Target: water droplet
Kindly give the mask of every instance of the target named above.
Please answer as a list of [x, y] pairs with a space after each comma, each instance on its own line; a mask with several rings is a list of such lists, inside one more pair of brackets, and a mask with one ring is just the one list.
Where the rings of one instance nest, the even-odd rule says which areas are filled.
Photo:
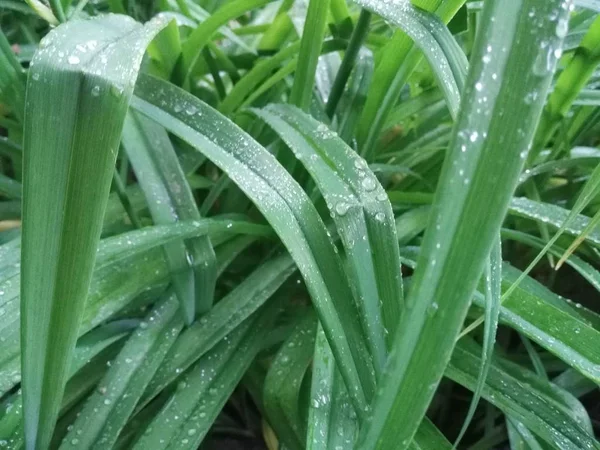
[[71, 65], [76, 65], [80, 63], [80, 58], [74, 55], [70, 55], [68, 59], [68, 63]]
[[556, 48], [554, 51], [554, 56], [556, 59], [560, 59], [562, 55], [562, 49], [560, 48]]
[[91, 94], [96, 97], [100, 95], [100, 87], [97, 85], [93, 87], [91, 91]]
[[475, 89], [480, 92], [481, 90], [482, 92], [483, 87], [483, 83], [481, 82], [477, 82], [475, 85]]
[[376, 220], [380, 222], [384, 222], [385, 220], [385, 214], [382, 212], [378, 212], [375, 217]]
[[193, 429], [189, 429], [187, 433], [190, 436], [192, 436], [196, 434], [196, 429], [192, 428]]
[[428, 313], [431, 317], [432, 316], [436, 313], [439, 308], [439, 305], [435, 302], [434, 302], [430, 304], [428, 308]]
[[79, 443], [79, 439], [75, 438], [71, 440], [71, 444], [74, 445], [78, 445]]
[[346, 202], [342, 201], [339, 201], [335, 206], [335, 212], [340, 216], [344, 216], [348, 211], [350, 207], [350, 204]]
[[369, 167], [368, 166], [365, 160], [361, 158], [357, 158], [356, 160], [355, 158], [354, 164], [355, 168], [359, 170], [365, 170]]
[[556, 36], [562, 39], [563, 38], [567, 35], [568, 29], [568, 22], [567, 18], [561, 17], [558, 21], [556, 27]]
[[32, 79], [36, 81], [40, 79], [40, 74], [38, 73], [33, 73], [32, 75]]
[[198, 111], [196, 107], [192, 105], [189, 105], [185, 110], [186, 114], [191, 116], [192, 115], [196, 114], [197, 110]]
[[376, 189], [377, 185], [375, 179], [369, 176], [369, 177], [364, 178], [361, 183], [362, 187], [367, 191], [372, 191]]
[[469, 137], [469, 140], [474, 143], [475, 142], [477, 141], [479, 135], [477, 131], [475, 131], [471, 133]]

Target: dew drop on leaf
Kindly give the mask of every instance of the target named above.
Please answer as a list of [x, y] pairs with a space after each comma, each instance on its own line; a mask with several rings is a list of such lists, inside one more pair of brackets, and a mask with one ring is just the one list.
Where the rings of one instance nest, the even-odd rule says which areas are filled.
[[361, 184], [364, 189], [369, 192], [374, 190], [377, 186], [377, 184], [375, 180], [371, 177], [367, 177], [362, 180]]

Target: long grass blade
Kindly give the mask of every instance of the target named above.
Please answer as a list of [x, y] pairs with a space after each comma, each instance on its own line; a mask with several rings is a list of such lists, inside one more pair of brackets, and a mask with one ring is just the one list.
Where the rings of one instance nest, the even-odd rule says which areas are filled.
[[[561, 2], [543, 2], [524, 0], [507, 12], [500, 1], [486, 2], [483, 14], [484, 18], [473, 55], [466, 89], [449, 151], [444, 164], [435, 202], [414, 278], [414, 283], [407, 301], [407, 313], [403, 316], [388, 365], [388, 370], [374, 403], [372, 419], [361, 432], [359, 447], [365, 449], [380, 449], [389, 447], [406, 448], [425, 412], [453, 348], [448, 336], [458, 335], [473, 293], [494, 240], [498, 233], [525, 159], [533, 134], [530, 129], [517, 133], [509, 132], [525, 120], [536, 122], [541, 114], [542, 101], [524, 101], [527, 92], [532, 90], [547, 91], [556, 62], [553, 56], [548, 61], [548, 47], [540, 48], [541, 41], [549, 42], [552, 49], [560, 46], [561, 39], [556, 36], [554, 24], [547, 18], [550, 11], [559, 10], [562, 18], [568, 13], [560, 7]], [[528, 14], [532, 7], [544, 18], [534, 27]], [[510, 44], [505, 52], [489, 53], [498, 43]], [[535, 60], [544, 61], [543, 70], [534, 71]], [[474, 115], [483, 103], [487, 105], [480, 115]], [[525, 32], [529, 39], [516, 39]]]
[[[340, 259], [334, 249], [334, 245], [314, 207], [306, 195], [290, 176], [277, 162], [274, 157], [228, 120], [198, 100], [172, 85], [145, 76], [138, 84], [135, 108], [162, 123], [165, 128], [198, 148], [228, 175], [268, 219], [273, 228], [283, 240], [302, 273], [334, 352], [341, 361], [340, 366], [347, 384], [359, 388], [350, 392], [360, 413], [366, 410], [367, 401], [374, 388], [372, 365], [349, 288], [345, 281]], [[178, 109], [184, 105], [196, 107], [196, 114], [192, 116]]]
[[[200, 216], [192, 193], [178, 160], [174, 149], [165, 130], [155, 123], [138, 113], [132, 111], [126, 117], [123, 134], [123, 145], [137, 175], [139, 182], [147, 197], [149, 209], [156, 223], [161, 224], [171, 223], [181, 220], [199, 220]], [[197, 314], [205, 313], [212, 306], [216, 279], [216, 262], [213, 248], [207, 236], [197, 239], [171, 244], [165, 247], [165, 253], [173, 273], [173, 283], [183, 311], [186, 322], [190, 324]]]
[[[94, 264], [96, 247], [99, 237], [124, 117], [146, 45], [165, 24], [159, 20], [143, 26], [127, 17], [115, 16], [82, 21], [72, 21], [50, 33], [43, 42], [32, 63], [29, 75], [25, 116], [24, 167], [22, 299], [22, 334], [23, 394], [25, 417], [25, 435], [28, 449], [47, 448], [57, 414]], [[63, 111], [61, 115], [53, 114], [55, 110]], [[48, 260], [54, 263], [48, 268]]]

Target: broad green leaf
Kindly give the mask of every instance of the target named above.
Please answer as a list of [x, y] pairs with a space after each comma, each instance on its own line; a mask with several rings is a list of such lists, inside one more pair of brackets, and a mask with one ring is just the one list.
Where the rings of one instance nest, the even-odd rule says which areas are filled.
[[23, 392], [25, 423], [25, 438], [28, 448], [47, 448], [57, 414], [94, 264], [96, 246], [99, 238], [123, 121], [146, 45], [166, 23], [155, 21], [143, 26], [125, 16], [108, 16], [84, 21], [72, 21], [59, 27], [46, 36], [34, 58], [29, 72], [24, 127], [24, 167], [22, 267], [22, 338]]
[[[347, 385], [359, 388], [350, 393], [358, 411], [364, 412], [374, 388], [372, 366], [349, 287], [346, 282], [339, 257], [322, 221], [306, 195], [290, 176], [277, 162], [273, 156], [228, 120], [195, 98], [172, 85], [144, 76], [138, 83], [134, 107], [160, 123], [168, 130], [199, 149], [226, 173], [255, 204], [268, 220], [275, 231], [283, 241], [303, 276], [335, 355], [340, 361], [340, 367]], [[196, 107], [196, 114], [192, 116], [182, 111], [190, 105]]]
[[[517, 129], [525, 122], [536, 122], [541, 114], [542, 98], [534, 101], [524, 100], [530, 90], [548, 91], [556, 60], [548, 56], [549, 48], [560, 47], [561, 39], [556, 36], [554, 23], [548, 19], [551, 11], [558, 10], [561, 18], [567, 14], [559, 1], [543, 2], [523, 0], [507, 11], [502, 1], [493, 0], [486, 2], [458, 119], [442, 172], [405, 312], [400, 323], [381, 388], [374, 401], [372, 416], [360, 432], [359, 445], [360, 449], [406, 448], [425, 412], [452, 352], [453, 338], [458, 335], [487, 257], [498, 233], [522, 168], [533, 133], [531, 129]], [[491, 52], [499, 45], [505, 45], [506, 51]], [[536, 66], [536, 60], [544, 62], [543, 68]], [[530, 8], [535, 8], [536, 14], [529, 15]], [[543, 49], [540, 45], [542, 41], [549, 43]]]

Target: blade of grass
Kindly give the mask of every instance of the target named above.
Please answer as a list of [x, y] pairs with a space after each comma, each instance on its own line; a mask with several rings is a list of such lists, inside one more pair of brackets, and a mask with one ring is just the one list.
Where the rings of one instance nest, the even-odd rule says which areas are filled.
[[557, 263], [555, 269], [558, 270], [564, 263], [587, 238], [587, 237], [593, 230], [597, 228], [600, 223], [600, 211], [594, 216], [578, 238], [573, 242], [561, 257]]
[[182, 53], [175, 69], [175, 77], [177, 81], [184, 85], [189, 84], [191, 74], [201, 55], [203, 49], [217, 31], [224, 25], [230, 21], [254, 9], [265, 5], [274, 0], [234, 0], [225, 4], [205, 20], [199, 24], [197, 28], [190, 34], [188, 38], [182, 45]]
[[[25, 438], [27, 448], [47, 448], [57, 414], [94, 264], [96, 245], [99, 238], [123, 121], [145, 46], [165, 24], [158, 20], [143, 26], [126, 17], [112, 16], [84, 21], [71, 21], [51, 32], [42, 43], [32, 62], [27, 89], [27, 103], [25, 113], [22, 273], [22, 337], [23, 393], [25, 417]], [[60, 115], [52, 114], [57, 110], [65, 112]]]
[[399, 27], [413, 40], [415, 44], [423, 53], [429, 62], [439, 84], [445, 95], [447, 104], [452, 116], [455, 118], [458, 113], [461, 93], [464, 87], [465, 76], [468, 64], [466, 57], [454, 38], [442, 21], [435, 15], [415, 8], [408, 0], [402, 0], [389, 3], [379, 0], [357, 0], [360, 5], [384, 17]]
[[[548, 143], [557, 129], [560, 122], [566, 115], [580, 91], [587, 83], [600, 61], [600, 16], [591, 25], [577, 50], [567, 66], [560, 74], [555, 87], [546, 104], [542, 118], [536, 133], [536, 137], [528, 162], [533, 162]], [[556, 33], [564, 37], [568, 30], [568, 18], [561, 18], [556, 25]], [[559, 46], [557, 51], [561, 51]]]
[[353, 288], [371, 353], [375, 362], [376, 377], [380, 376], [387, 356], [386, 335], [388, 344], [394, 337], [403, 299], [398, 247], [389, 243], [397, 242], [393, 213], [383, 189], [363, 159], [356, 154], [324, 124], [320, 123], [293, 107], [281, 105], [272, 105], [262, 110], [254, 112], [274, 129], [310, 173], [320, 190], [337, 227], [348, 258], [349, 281]]
[[25, 77], [23, 68], [17, 59], [13, 50], [9, 42], [4, 33], [0, 29], [0, 98], [4, 103], [10, 107], [13, 113], [18, 120], [22, 122], [25, 102]]
[[308, 110], [311, 101], [315, 80], [315, 74], [318, 60], [325, 36], [330, 0], [309, 0], [309, 4], [306, 19], [304, 25], [298, 58], [298, 63], [290, 96], [289, 102], [303, 110]]
[[[301, 416], [300, 397], [304, 376], [310, 364], [314, 349], [317, 324], [316, 316], [312, 310], [308, 310], [306, 314], [298, 319], [297, 324], [289, 337], [282, 345], [271, 364], [264, 382], [263, 401], [263, 409], [270, 424], [276, 433], [278, 438], [286, 448], [293, 450], [300, 450], [304, 448], [306, 429], [305, 419]], [[317, 399], [317, 407], [327, 408], [331, 398], [328, 397]]]
[[[421, 60], [422, 56], [413, 45], [411, 39], [401, 31], [397, 31], [382, 50], [379, 64], [376, 69], [373, 82], [367, 96], [367, 101], [359, 125], [357, 136], [358, 145], [362, 154], [368, 156], [372, 155], [380, 133], [390, 111], [394, 106], [402, 89], [413, 71], [418, 65]], [[464, 3], [464, 0], [455, 0], [444, 2], [440, 0], [419, 0], [418, 7], [431, 13], [435, 12], [444, 23], [448, 23]]]
[[351, 404], [342, 378], [335, 366], [335, 360], [328, 344], [323, 330], [319, 327], [316, 338], [312, 372], [311, 398], [309, 403], [308, 428], [306, 443], [307, 450], [322, 450], [353, 447], [357, 431], [356, 414]]
[[[368, 398], [374, 387], [372, 365], [358, 320], [358, 314], [345, 278], [339, 257], [335, 252], [333, 243], [314, 207], [306, 195], [273, 156], [228, 120], [195, 98], [172, 85], [145, 76], [142, 82], [138, 82], [137, 98], [134, 107], [162, 124], [168, 130], [199, 149], [226, 173], [255, 204], [281, 238], [300, 269], [325, 329], [332, 349], [340, 361], [340, 366], [347, 384], [359, 388], [350, 392], [360, 414], [365, 411]], [[194, 117], [176, 112], [175, 107], [192, 104], [198, 110]]]
[[261, 265], [243, 281], [228, 295], [218, 302], [215, 307], [190, 327], [183, 332], [150, 383], [143, 400], [145, 403], [151, 399], [176, 378], [229, 333], [236, 328], [268, 300], [291, 275], [295, 270], [293, 262], [286, 254]]
[[[599, 375], [600, 360], [594, 350], [594, 342], [598, 338], [600, 319], [593, 313], [580, 306], [574, 307], [531, 278], [526, 277], [503, 303], [500, 308], [500, 321], [526, 336], [575, 368], [591, 380], [597, 380]], [[505, 263], [502, 273], [503, 277], [502, 288], [504, 293], [512, 287], [515, 281], [522, 273]], [[414, 255], [410, 256], [412, 249], [404, 247], [403, 252], [403, 262], [410, 267], [415, 267]], [[473, 298], [473, 303], [482, 309], [486, 307], [485, 295], [477, 291]], [[469, 325], [458, 336], [463, 338], [471, 329]]]
[[[558, 10], [562, 17], [568, 13], [560, 8], [561, 2], [521, 1], [508, 12], [501, 1], [492, 0], [485, 3], [482, 23], [472, 58], [467, 84], [449, 153], [445, 159], [434, 205], [407, 304], [407, 313], [402, 318], [384, 378], [374, 402], [372, 418], [360, 433], [359, 444], [360, 449], [406, 448], [425, 412], [451, 354], [453, 345], [448, 336], [458, 335], [484, 264], [499, 230], [523, 165], [533, 133], [525, 128], [518, 133], [511, 132], [526, 121], [536, 122], [541, 114], [543, 100], [524, 102], [525, 95], [532, 90], [547, 91], [555, 65], [555, 60], [541, 72], [534, 73], [533, 67], [536, 60], [548, 61], [548, 50], [560, 46], [561, 39], [556, 37], [554, 24], [548, 19], [551, 11]], [[500, 45], [506, 46], [506, 52], [498, 51], [491, 58], [488, 49]], [[533, 6], [536, 10], [534, 27], [528, 14]], [[541, 41], [552, 42], [545, 49], [540, 46]]]
[[481, 359], [482, 361], [475, 390], [463, 425], [453, 447], [456, 448], [464, 436], [475, 414], [485, 383], [492, 361], [492, 355], [496, 337], [501, 304], [502, 262], [501, 240], [499, 236], [490, 254], [484, 277], [485, 291], [485, 326]]
[[110, 368], [100, 383], [99, 388], [89, 397], [70, 430], [66, 435], [60, 448], [64, 450], [73, 446], [83, 449], [98, 449], [111, 448], [117, 440], [118, 435], [125, 424], [149, 381], [176, 339], [183, 326], [183, 321], [178, 315], [178, 304], [174, 295], [168, 295], [156, 305], [144, 321], [140, 323], [139, 329], [129, 338], [122, 350], [112, 363]]
[[[229, 397], [256, 355], [261, 350], [263, 342], [279, 310], [279, 305], [271, 305], [264, 308], [226, 337], [210, 352], [201, 358], [182, 379], [172, 397], [149, 425], [145, 432], [132, 448], [142, 450], [177, 449], [197, 449]], [[173, 426], [173, 416], [179, 417], [176, 426]]]
[[[504, 360], [495, 362], [491, 367], [483, 394], [484, 398], [502, 410], [507, 416], [520, 422], [556, 448], [567, 449], [600, 449], [600, 444], [585, 430], [580, 421], [556, 394], [557, 387], [551, 385], [546, 381], [516, 365]], [[471, 341], [461, 340], [456, 347], [451, 361], [445, 374], [454, 381], [470, 389], [474, 389], [479, 369], [481, 363], [478, 356], [480, 349]]]
[[332, 118], [336, 110], [354, 66], [360, 50], [369, 30], [369, 26], [371, 18], [371, 13], [366, 10], [362, 10], [351, 37], [343, 59], [333, 84], [326, 106], [326, 113], [330, 119]]
[[[138, 113], [132, 111], [126, 116], [122, 140], [139, 182], [146, 195], [151, 215], [157, 224], [173, 223], [182, 220], [199, 220], [200, 216], [191, 190], [187, 182], [167, 133], [162, 127]], [[173, 243], [165, 247], [165, 253], [173, 274], [173, 283], [188, 325], [192, 323], [197, 314], [205, 313], [212, 306], [216, 279], [216, 263], [214, 251], [208, 237]]]

